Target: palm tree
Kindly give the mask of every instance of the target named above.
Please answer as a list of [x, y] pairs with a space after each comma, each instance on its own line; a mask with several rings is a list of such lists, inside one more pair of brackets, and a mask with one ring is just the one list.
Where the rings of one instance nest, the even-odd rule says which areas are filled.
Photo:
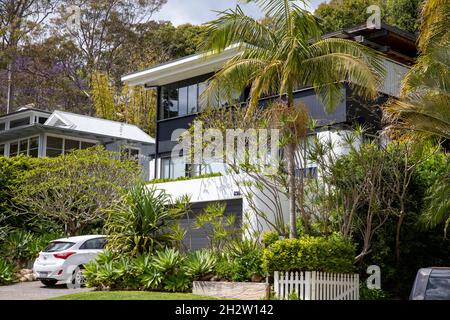
[[[400, 99], [391, 101], [385, 108], [385, 116], [392, 123], [389, 129], [403, 133], [417, 139], [428, 138], [434, 138], [439, 140], [450, 139], [450, 75], [449, 71], [450, 63], [450, 56], [449, 52], [450, 40], [449, 28], [450, 24], [450, 6], [447, 0], [426, 0], [422, 8], [420, 34], [418, 41], [419, 55], [417, 62], [407, 75], [402, 84]], [[450, 224], [450, 202], [448, 196], [450, 189], [450, 173], [445, 173], [435, 179], [433, 185], [429, 188], [424, 213], [422, 217], [425, 225], [432, 228], [444, 220], [446, 225], [445, 232]]]
[[450, 6], [446, 0], [428, 0], [423, 3], [420, 33], [418, 41], [419, 55], [417, 62], [404, 79], [402, 85], [400, 99], [391, 101], [385, 108], [385, 116], [391, 123], [388, 129], [414, 136], [418, 138], [429, 137], [450, 139], [450, 75], [449, 71], [450, 63], [450, 55], [448, 50], [450, 43], [450, 34], [447, 29], [450, 24]]
[[[245, 15], [239, 6], [221, 13], [220, 17], [208, 24], [208, 37], [205, 47], [213, 53], [220, 52], [231, 45], [237, 45], [240, 50], [238, 54], [227, 62], [213, 77], [205, 94], [209, 101], [217, 95], [231, 99], [234, 92], [243, 92], [245, 88], [250, 88], [250, 96], [247, 116], [251, 116], [257, 107], [259, 99], [263, 96], [275, 94], [286, 98], [287, 107], [295, 113], [294, 89], [312, 86], [328, 111], [332, 110], [343, 97], [342, 89], [345, 81], [351, 86], [355, 93], [363, 97], [374, 98], [377, 94], [383, 69], [381, 61], [375, 52], [370, 49], [350, 40], [334, 38], [323, 39], [320, 23], [311, 13], [300, 7], [299, 2], [306, 7], [308, 1], [278, 0], [255, 0], [267, 18], [259, 21]], [[295, 155], [297, 143], [292, 141], [285, 146], [286, 153], [290, 210], [290, 237], [296, 237], [296, 206]], [[302, 214], [303, 225], [308, 228], [309, 220], [306, 214]]]

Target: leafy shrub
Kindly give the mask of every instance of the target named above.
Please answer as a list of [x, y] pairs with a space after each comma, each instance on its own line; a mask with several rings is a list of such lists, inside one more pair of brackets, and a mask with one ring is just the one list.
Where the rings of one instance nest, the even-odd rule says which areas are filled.
[[105, 230], [110, 236], [108, 243], [108, 248], [115, 251], [136, 256], [140, 254], [147, 254], [151, 253], [155, 250], [163, 248], [183, 239], [185, 235], [178, 232], [176, 219], [185, 213], [187, 205], [187, 199], [183, 198], [172, 201], [171, 197], [166, 193], [153, 187], [149, 188], [144, 185], [136, 185], [130, 189], [124, 198], [122, 203], [112, 210], [105, 225]]
[[136, 257], [124, 255], [119, 255], [108, 252], [99, 255], [96, 260], [85, 266], [84, 274], [86, 278], [86, 286], [91, 287], [118, 289], [137, 289], [160, 290], [183, 292], [191, 288], [192, 278], [185, 273], [184, 267], [183, 263], [185, 259], [178, 251], [172, 248], [167, 248], [162, 250], [157, 251], [152, 255], [140, 255]]
[[353, 266], [356, 249], [353, 243], [349, 240], [336, 233], [327, 238], [321, 237], [304, 236], [298, 239], [294, 239], [278, 240], [267, 248], [263, 250], [262, 265], [264, 270], [268, 272], [279, 271], [313, 270], [320, 271], [342, 273], [347, 273], [355, 271]]
[[32, 233], [20, 230], [16, 230], [8, 234], [3, 243], [1, 247], [2, 251], [6, 257], [21, 264], [25, 263], [29, 258], [29, 250], [32, 243], [34, 239]]
[[19, 230], [14, 230], [8, 234], [1, 246], [1, 249], [5, 256], [6, 257], [22, 266], [27, 262], [35, 259], [39, 252], [43, 250], [49, 241], [59, 238], [61, 236], [58, 234], [44, 234], [39, 236], [27, 231]]
[[219, 255], [219, 260], [216, 266], [216, 274], [221, 278], [236, 281], [247, 281], [251, 280], [253, 276], [262, 277], [264, 274], [261, 264], [262, 264], [261, 258], [262, 254], [261, 249], [258, 244], [250, 240], [245, 240], [243, 241], [235, 241], [227, 246], [226, 250], [223, 253]]
[[371, 289], [367, 288], [367, 286], [365, 282], [361, 282], [360, 285], [360, 291], [359, 289], [360, 296], [360, 300], [380, 300], [387, 299], [388, 297], [387, 293], [384, 291], [380, 289]]
[[191, 277], [195, 280], [199, 279], [202, 277], [212, 273], [216, 265], [217, 261], [216, 257], [209, 251], [205, 250], [196, 251], [189, 254], [186, 260], [184, 269], [187, 275]]
[[209, 241], [209, 246], [212, 250], [219, 251], [223, 249], [228, 243], [237, 237], [240, 230], [236, 226], [236, 216], [233, 214], [225, 214], [226, 204], [218, 202], [208, 205], [201, 214], [197, 215], [194, 224], [195, 228], [208, 230], [207, 237]]
[[262, 238], [262, 245], [263, 243], [264, 247], [268, 247], [277, 241], [280, 240], [280, 236], [279, 236], [278, 232], [274, 231], [267, 231], [269, 232], [264, 232]]
[[11, 283], [14, 279], [14, 265], [5, 259], [1, 257], [0, 258], [0, 285]]

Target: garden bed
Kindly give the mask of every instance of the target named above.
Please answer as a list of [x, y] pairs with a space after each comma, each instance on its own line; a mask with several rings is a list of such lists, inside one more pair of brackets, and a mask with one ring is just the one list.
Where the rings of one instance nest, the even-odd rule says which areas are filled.
[[226, 282], [204, 281], [193, 281], [193, 294], [212, 297], [221, 298], [245, 300], [255, 300], [268, 299], [270, 294], [270, 285], [267, 283], [241, 282]]

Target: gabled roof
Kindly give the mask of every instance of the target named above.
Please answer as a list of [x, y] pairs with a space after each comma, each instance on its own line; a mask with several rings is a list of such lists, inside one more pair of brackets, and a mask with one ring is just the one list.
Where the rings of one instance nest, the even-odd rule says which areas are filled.
[[47, 121], [43, 124], [46, 126], [56, 127], [97, 135], [107, 136], [122, 139], [154, 144], [155, 140], [139, 128], [137, 126], [119, 122], [107, 120], [99, 118], [82, 115], [61, 111], [54, 111]]

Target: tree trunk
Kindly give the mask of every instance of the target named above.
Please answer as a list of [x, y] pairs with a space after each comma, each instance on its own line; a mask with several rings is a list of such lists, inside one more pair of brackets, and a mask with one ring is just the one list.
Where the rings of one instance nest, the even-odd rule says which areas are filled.
[[405, 205], [401, 204], [401, 210], [399, 218], [397, 223], [396, 230], [396, 243], [395, 247], [396, 255], [396, 261], [398, 265], [400, 262], [400, 234], [403, 221], [405, 216], [404, 211], [404, 206]]
[[286, 149], [287, 149], [287, 163], [288, 179], [289, 207], [290, 225], [290, 229], [289, 238], [297, 238], [296, 213], [296, 194], [295, 171], [295, 144], [289, 144]]
[[6, 114], [8, 114], [11, 112], [12, 102], [12, 75], [13, 71], [12, 70], [13, 66], [13, 62], [9, 62], [7, 67], [8, 71], [7, 72], [7, 91], [6, 110]]

